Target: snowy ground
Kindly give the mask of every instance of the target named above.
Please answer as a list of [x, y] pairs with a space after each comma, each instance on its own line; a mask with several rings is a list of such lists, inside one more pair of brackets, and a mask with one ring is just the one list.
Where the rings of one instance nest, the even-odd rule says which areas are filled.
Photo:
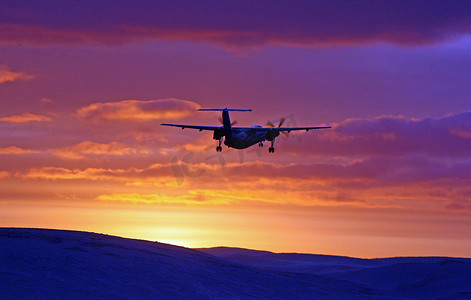
[[337, 256], [287, 253], [276, 253], [236, 248], [217, 247], [215, 248], [203, 248], [198, 250], [241, 264], [267, 270], [300, 273], [317, 275], [336, 280], [345, 280], [359, 285], [381, 298], [442, 299], [471, 299], [471, 258], [433, 257], [403, 257], [372, 259], [363, 259]]
[[343, 257], [303, 254], [276, 254], [271, 252], [229, 248], [191, 249], [164, 244], [83, 232], [51, 230], [0, 228], [0, 299], [70, 299], [156, 299], [186, 299], [190, 298], [207, 299], [337, 299], [456, 298], [471, 299], [471, 259], [445, 258], [393, 258], [369, 260]]

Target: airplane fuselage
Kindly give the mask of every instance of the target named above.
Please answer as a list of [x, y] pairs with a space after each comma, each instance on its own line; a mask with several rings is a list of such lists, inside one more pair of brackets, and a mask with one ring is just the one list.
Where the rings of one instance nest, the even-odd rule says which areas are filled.
[[[266, 134], [267, 133], [249, 129], [238, 130], [234, 128], [231, 130], [232, 134], [230, 137], [226, 136], [224, 143], [226, 146], [237, 149], [244, 149], [256, 144], [262, 142], [266, 140]], [[261, 128], [263, 126], [255, 125], [251, 128]]]

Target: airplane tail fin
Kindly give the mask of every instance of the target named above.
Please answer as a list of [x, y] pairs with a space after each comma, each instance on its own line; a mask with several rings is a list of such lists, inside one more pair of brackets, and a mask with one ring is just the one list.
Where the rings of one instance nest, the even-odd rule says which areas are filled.
[[217, 108], [207, 108], [205, 109], [198, 109], [198, 111], [252, 111], [252, 109], [242, 109], [226, 108], [221, 109]]

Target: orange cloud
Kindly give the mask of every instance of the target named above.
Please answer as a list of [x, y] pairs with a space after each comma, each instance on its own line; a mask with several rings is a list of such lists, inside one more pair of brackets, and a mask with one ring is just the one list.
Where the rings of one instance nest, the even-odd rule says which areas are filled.
[[24, 178], [35, 179], [47, 179], [51, 180], [66, 179], [73, 179], [96, 180], [102, 180], [109, 179], [114, 177], [118, 177], [119, 174], [125, 173], [125, 170], [116, 169], [92, 168], [88, 168], [83, 170], [77, 169], [70, 169], [59, 167], [45, 167], [41, 168], [33, 168], [31, 169], [23, 175], [19, 175]]
[[7, 82], [10, 82], [20, 80], [29, 80], [33, 78], [34, 78], [34, 76], [23, 72], [18, 72], [12, 71], [5, 65], [0, 65], [0, 84]]
[[200, 107], [197, 103], [190, 101], [170, 98], [172, 99], [149, 100], [145, 101], [139, 100], [125, 100], [117, 102], [95, 103], [79, 109], [76, 113], [78, 117], [94, 120], [119, 121], [151, 121], [161, 119], [179, 119], [190, 115], [196, 111]]
[[26, 150], [15, 146], [12, 146], [8, 147], [0, 148], [0, 154], [26, 154], [37, 153], [37, 151], [30, 150]]
[[208, 197], [204, 194], [200, 193], [197, 191], [190, 191], [188, 194], [177, 196], [162, 194], [138, 194], [140, 193], [121, 194], [117, 193], [109, 195], [101, 195], [96, 198], [97, 200], [106, 201], [116, 201], [136, 203], [155, 204], [183, 205], [213, 205], [228, 204], [231, 202], [226, 199], [221, 199], [213, 197]]
[[0, 171], [0, 179], [10, 177], [10, 173], [6, 171]]
[[12, 123], [23, 123], [36, 121], [38, 122], [51, 121], [51, 118], [48, 117], [43, 115], [38, 115], [30, 113], [22, 113], [24, 114], [12, 116], [0, 118], [0, 121]]
[[152, 152], [147, 149], [143, 148], [133, 148], [117, 142], [113, 142], [108, 144], [102, 144], [89, 141], [85, 141], [80, 143], [73, 146], [67, 147], [54, 151], [54, 154], [63, 158], [70, 159], [80, 159], [86, 157], [83, 155], [110, 155], [115, 156], [134, 155], [138, 155], [149, 154]]
[[134, 182], [139, 179], [155, 181], [157, 178], [173, 176], [169, 165], [155, 164], [147, 168], [141, 169], [135, 168], [121, 169], [99, 168], [91, 168], [79, 169], [60, 167], [50, 167], [32, 168], [25, 172], [17, 175], [20, 177], [28, 179], [64, 180], [76, 179], [85, 180], [110, 180], [122, 182]]
[[[414, 167], [409, 163], [394, 161], [385, 168], [376, 160], [340, 166], [318, 164], [304, 165], [281, 165], [273, 163], [228, 163], [224, 166], [200, 163], [189, 166], [184, 175], [184, 184], [180, 185], [176, 184], [176, 174], [171, 170], [178, 165], [157, 164], [144, 168], [124, 168], [120, 169], [100, 168], [87, 168], [83, 169], [60, 167], [33, 168], [25, 172], [15, 172], [12, 180], [19, 180], [18, 186], [39, 180], [42, 187], [49, 185], [52, 190], [59, 191], [65, 195], [78, 193], [69, 191], [71, 185], [82, 187], [89, 192], [87, 199], [137, 205], [141, 204], [179, 206], [206, 205], [210, 206], [225, 205], [249, 205], [258, 206], [264, 203], [308, 207], [334, 207], [400, 209], [423, 211], [437, 211], [467, 209], [465, 205], [456, 205], [470, 203], [469, 176], [463, 174], [459, 178], [452, 174], [450, 178], [431, 176], [434, 171], [442, 170], [446, 173], [451, 173], [442, 166], [423, 168], [424, 161]], [[0, 173], [0, 177], [12, 177], [7, 173]], [[379, 173], [368, 168], [378, 166]], [[403, 181], [391, 180], [396, 176], [400, 177]], [[469, 170], [469, 166], [463, 166], [463, 171]], [[390, 170], [396, 166], [397, 170]]]

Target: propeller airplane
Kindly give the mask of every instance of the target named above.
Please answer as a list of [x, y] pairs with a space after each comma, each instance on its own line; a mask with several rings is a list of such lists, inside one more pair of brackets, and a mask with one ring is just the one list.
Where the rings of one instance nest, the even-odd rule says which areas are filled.
[[269, 153], [274, 153], [274, 144], [275, 140], [281, 133], [286, 135], [292, 131], [303, 130], [307, 131], [317, 129], [324, 129], [331, 128], [330, 126], [310, 127], [282, 127], [282, 126], [286, 119], [282, 118], [277, 126], [270, 122], [266, 122], [268, 127], [263, 127], [259, 125], [255, 125], [251, 127], [233, 127], [237, 122], [235, 121], [231, 123], [229, 112], [232, 111], [236, 111], [243, 112], [252, 111], [252, 109], [237, 109], [229, 108], [217, 109], [212, 108], [208, 109], [200, 109], [197, 111], [222, 111], [222, 116], [220, 119], [222, 126], [206, 126], [194, 125], [172, 124], [163, 123], [162, 126], [170, 126], [182, 128], [198, 129], [200, 131], [206, 130], [214, 132], [213, 137], [214, 140], [218, 140], [219, 145], [216, 148], [217, 153], [222, 151], [222, 139], [224, 136], [224, 144], [229, 147], [237, 149], [244, 149], [249, 147], [258, 143], [259, 147], [263, 147], [263, 141], [270, 141]]

